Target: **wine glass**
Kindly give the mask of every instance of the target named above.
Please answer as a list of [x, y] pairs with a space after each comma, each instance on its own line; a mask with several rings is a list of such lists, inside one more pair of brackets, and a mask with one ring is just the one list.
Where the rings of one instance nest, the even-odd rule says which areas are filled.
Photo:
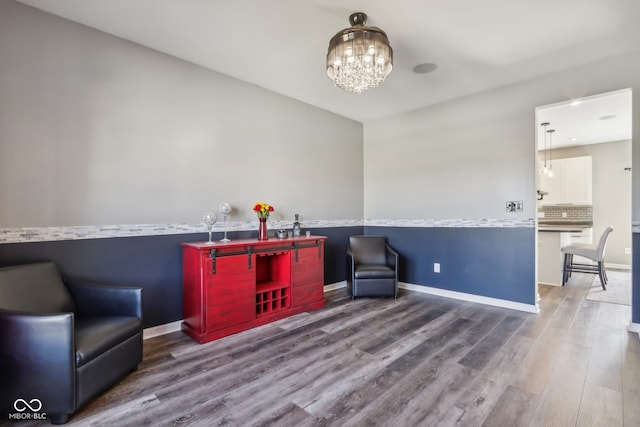
[[208, 241], [204, 243], [209, 245], [214, 243], [212, 240], [212, 230], [213, 226], [217, 221], [217, 216], [215, 212], [208, 212], [210, 213], [205, 213], [203, 217], [203, 222], [207, 227], [209, 235]]
[[230, 204], [225, 202], [220, 204], [219, 209], [223, 216], [224, 224], [224, 238], [220, 240], [222, 241], [220, 242], [228, 242], [231, 240], [227, 238], [227, 220], [229, 215], [231, 211], [231, 207]]

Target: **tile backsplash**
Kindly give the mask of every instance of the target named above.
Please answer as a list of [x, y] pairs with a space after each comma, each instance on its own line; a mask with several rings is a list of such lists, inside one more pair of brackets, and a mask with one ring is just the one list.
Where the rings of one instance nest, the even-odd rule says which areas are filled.
[[570, 223], [577, 222], [593, 222], [593, 207], [590, 205], [548, 205], [546, 206], [542, 206], [538, 208], [539, 218], [538, 216], [539, 222], [566, 222]]

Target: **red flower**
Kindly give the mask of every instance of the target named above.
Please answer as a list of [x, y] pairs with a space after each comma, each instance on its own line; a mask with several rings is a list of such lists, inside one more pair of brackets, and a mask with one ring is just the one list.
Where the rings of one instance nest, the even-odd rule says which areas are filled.
[[262, 202], [258, 202], [254, 205], [253, 209], [257, 214], [258, 217], [264, 219], [269, 217], [270, 212], [274, 212], [274, 207], [267, 203]]

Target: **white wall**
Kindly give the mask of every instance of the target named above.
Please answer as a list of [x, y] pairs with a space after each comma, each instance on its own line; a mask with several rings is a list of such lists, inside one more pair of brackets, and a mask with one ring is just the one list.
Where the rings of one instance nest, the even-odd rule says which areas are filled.
[[[535, 107], [624, 88], [633, 88], [633, 130], [640, 128], [640, 53], [633, 53], [594, 63], [411, 112], [365, 124], [364, 162], [365, 166], [365, 219], [412, 219], [475, 218], [513, 219], [534, 218], [536, 209], [535, 181], [536, 173]], [[520, 214], [507, 213], [504, 205], [506, 200], [524, 200], [524, 212]], [[633, 197], [633, 218], [640, 221], [640, 197]], [[640, 174], [634, 174], [634, 194], [640, 195]], [[633, 152], [636, 159], [640, 148]]]
[[236, 208], [234, 219], [254, 219], [251, 208], [256, 201], [265, 201], [277, 207], [273, 219], [292, 219], [294, 213], [300, 213], [303, 219], [362, 219], [363, 203], [362, 124], [344, 118], [180, 60], [14, 2], [2, 1], [0, 5], [0, 227], [199, 222], [203, 213], [226, 201]]

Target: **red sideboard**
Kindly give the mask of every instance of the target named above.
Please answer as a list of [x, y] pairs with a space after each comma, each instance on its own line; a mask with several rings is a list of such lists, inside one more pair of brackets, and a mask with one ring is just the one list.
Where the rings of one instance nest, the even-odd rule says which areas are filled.
[[219, 242], [209, 245], [202, 243], [183, 243], [183, 331], [197, 342], [203, 343], [296, 314], [321, 307], [325, 304], [324, 295], [324, 247], [326, 236], [303, 237], [263, 240], [249, 239], [237, 240], [225, 243]]

